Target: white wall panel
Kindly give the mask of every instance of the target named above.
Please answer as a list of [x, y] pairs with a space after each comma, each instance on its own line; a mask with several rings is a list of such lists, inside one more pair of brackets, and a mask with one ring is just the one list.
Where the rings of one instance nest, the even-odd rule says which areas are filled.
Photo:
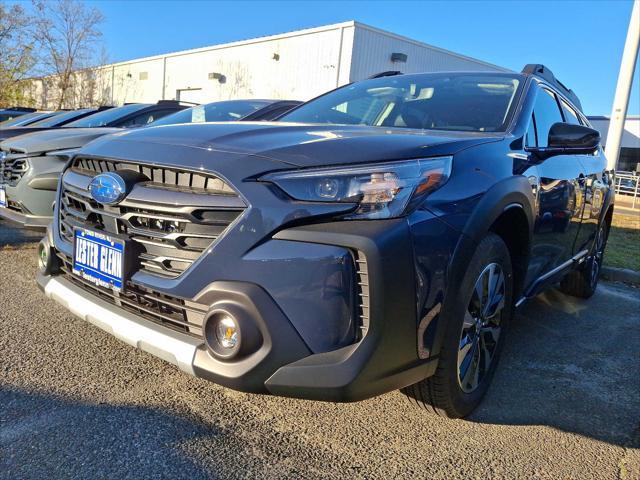
[[[622, 140], [621, 141], [621, 147], [640, 149], [640, 118], [636, 116], [627, 116], [625, 120]], [[606, 145], [607, 138], [610, 121], [609, 117], [588, 117], [589, 120], [593, 127], [600, 132], [602, 145]]]
[[[158, 58], [152, 60], [122, 64], [118, 64], [112, 67], [113, 95], [113, 103], [120, 104], [131, 102], [154, 103], [162, 98], [163, 70], [163, 58]], [[146, 74], [146, 79], [141, 79], [141, 74]]]
[[[477, 71], [506, 71], [505, 69], [477, 60], [450, 52], [386, 32], [356, 23], [350, 78], [351, 81], [361, 80], [379, 72], [397, 70], [407, 73], [472, 70]], [[406, 54], [408, 58], [406, 63], [392, 62], [390, 57], [393, 52]]]
[[[336, 86], [340, 53], [341, 28], [336, 28], [328, 31], [226, 47], [167, 57], [166, 62], [165, 98], [175, 98], [177, 90], [201, 88], [202, 101], [212, 101], [237, 98], [270, 98], [306, 100]], [[224, 83], [208, 78], [211, 73], [222, 74], [225, 78]]]

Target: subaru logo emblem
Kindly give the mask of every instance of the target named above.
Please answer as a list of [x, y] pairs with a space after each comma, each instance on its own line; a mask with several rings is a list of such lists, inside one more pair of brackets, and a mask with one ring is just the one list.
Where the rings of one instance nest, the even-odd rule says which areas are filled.
[[112, 172], [100, 174], [94, 177], [88, 187], [91, 196], [99, 203], [109, 205], [114, 205], [122, 201], [127, 193], [125, 180], [119, 175]]

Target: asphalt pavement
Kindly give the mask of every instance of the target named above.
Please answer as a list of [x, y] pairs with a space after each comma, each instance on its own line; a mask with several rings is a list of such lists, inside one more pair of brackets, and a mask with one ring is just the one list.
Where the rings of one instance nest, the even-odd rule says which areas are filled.
[[133, 348], [75, 317], [40, 293], [34, 280], [37, 233], [24, 235], [0, 222], [0, 479], [133, 479], [270, 478], [569, 479], [640, 479], [640, 290], [620, 284], [602, 283], [593, 299], [579, 302], [552, 289], [522, 307], [514, 323], [492, 388], [478, 411], [466, 420], [446, 420], [415, 408], [399, 391], [363, 402], [348, 404], [313, 402], [239, 393], [189, 376], [157, 358]]

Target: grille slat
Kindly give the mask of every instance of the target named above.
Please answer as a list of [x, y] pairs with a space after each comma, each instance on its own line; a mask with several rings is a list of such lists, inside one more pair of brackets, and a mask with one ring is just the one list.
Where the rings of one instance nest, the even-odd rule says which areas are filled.
[[[138, 269], [161, 276], [174, 278], [182, 273], [214, 242], [245, 209], [237, 206], [243, 204], [233, 189], [219, 178], [213, 176], [147, 165], [141, 165], [105, 160], [77, 158], [62, 181], [59, 215], [61, 236], [68, 242], [73, 242], [73, 227], [84, 227], [127, 237], [140, 247], [140, 263]], [[125, 169], [140, 169], [150, 181], [139, 182], [142, 191], [151, 192], [149, 187], [166, 189], [166, 203], [161, 205], [143, 201], [139, 196], [133, 199], [128, 198], [117, 206], [104, 206], [92, 199], [87, 189], [91, 178], [102, 171], [111, 171]], [[193, 199], [193, 207], [189, 206], [189, 199]], [[171, 195], [176, 196], [176, 202], [170, 199]]]
[[10, 154], [7, 155], [5, 151], [5, 155], [0, 162], [0, 182], [14, 187], [30, 168], [26, 158], [22, 155]]
[[73, 161], [71, 170], [80, 174], [92, 176], [106, 171], [127, 170], [131, 170], [138, 171], [145, 175], [150, 181], [156, 184], [167, 187], [184, 187], [195, 190], [202, 190], [207, 193], [218, 194], [237, 195], [233, 188], [220, 179], [204, 174], [164, 167], [160, 167], [149, 165], [135, 164], [121, 161], [101, 160], [82, 158], [78, 158]]
[[370, 319], [370, 304], [369, 281], [368, 266], [366, 258], [361, 251], [354, 251], [356, 270], [356, 281], [357, 287], [356, 291], [357, 299], [357, 311], [359, 319], [361, 332], [361, 339], [365, 335], [369, 327]]
[[97, 286], [72, 273], [72, 267], [70, 259], [62, 254], [58, 253], [62, 266], [62, 275], [74, 284], [108, 302], [140, 316], [146, 319], [199, 338], [202, 336], [202, 325], [207, 309], [206, 305], [201, 306], [192, 302], [189, 305], [182, 299], [161, 294], [145, 288], [129, 281], [124, 292], [117, 293], [110, 289]]

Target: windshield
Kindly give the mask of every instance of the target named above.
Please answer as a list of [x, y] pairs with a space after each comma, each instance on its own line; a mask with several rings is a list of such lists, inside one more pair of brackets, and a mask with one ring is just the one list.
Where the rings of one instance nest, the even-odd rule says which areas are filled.
[[205, 105], [201, 105], [186, 109], [167, 116], [150, 124], [152, 126], [176, 124], [214, 122], [235, 121], [269, 104], [271, 102], [244, 100], [242, 101], [228, 101], [216, 102]]
[[16, 116], [11, 118], [0, 123], [0, 128], [4, 128], [16, 126], [27, 125], [37, 121], [40, 119], [48, 118], [52, 116], [57, 114], [57, 112], [33, 112], [22, 115]]
[[60, 125], [72, 121], [72, 120], [89, 112], [93, 111], [93, 109], [82, 109], [78, 110], [70, 111], [60, 113], [56, 115], [36, 122], [28, 125], [34, 127], [52, 127]]
[[99, 112], [67, 124], [66, 127], [80, 128], [103, 127], [107, 126], [113, 122], [118, 120], [130, 114], [143, 109], [149, 106], [149, 104], [132, 104], [110, 109]]
[[311, 101], [278, 119], [287, 122], [375, 126], [382, 127], [399, 127], [417, 129], [492, 132], [505, 130], [521, 83], [517, 75], [493, 74], [448, 73], [441, 74], [399, 75], [369, 80], [349, 85]]

